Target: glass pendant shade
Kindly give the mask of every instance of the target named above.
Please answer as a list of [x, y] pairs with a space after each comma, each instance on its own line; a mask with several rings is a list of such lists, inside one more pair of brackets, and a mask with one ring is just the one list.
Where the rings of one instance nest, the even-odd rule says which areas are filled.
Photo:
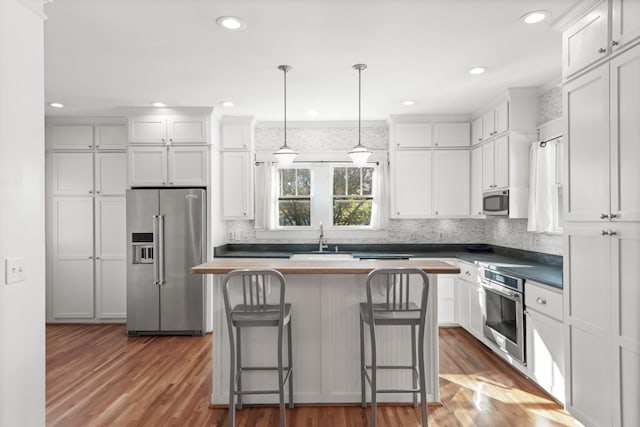
[[285, 145], [286, 146], [282, 146], [277, 152], [273, 153], [277, 160], [279, 168], [288, 168], [292, 166], [293, 162], [297, 155], [292, 149]]
[[355, 166], [362, 167], [366, 166], [368, 160], [372, 152], [368, 150], [362, 145], [357, 145], [353, 150], [348, 153], [352, 160]]

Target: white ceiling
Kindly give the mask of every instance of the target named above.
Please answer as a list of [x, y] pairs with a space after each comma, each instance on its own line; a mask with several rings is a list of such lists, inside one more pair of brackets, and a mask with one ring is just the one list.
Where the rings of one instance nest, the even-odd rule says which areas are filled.
[[[46, 5], [45, 40], [46, 101], [65, 103], [65, 109], [46, 108], [47, 116], [118, 115], [118, 107], [147, 106], [156, 99], [172, 106], [213, 106], [225, 114], [254, 116], [259, 120], [281, 120], [283, 115], [283, 76], [276, 66], [289, 63], [294, 68], [287, 76], [287, 117], [291, 120], [357, 120], [358, 75], [351, 65], [362, 62], [369, 66], [362, 74], [362, 120], [385, 119], [391, 114], [448, 114], [471, 113], [491, 101], [508, 87], [540, 86], [561, 79], [561, 35], [549, 25], [572, 6], [576, 0], [57, 0]], [[236, 15], [246, 20], [247, 28], [237, 33], [216, 26], [215, 18], [225, 15]], [[526, 25], [518, 19], [525, 12], [545, 8], [553, 13], [551, 19], [535, 25]], [[476, 65], [488, 66], [488, 72], [479, 76], [468, 75], [468, 69]], [[235, 108], [219, 107], [223, 100], [233, 101]], [[417, 104], [408, 108], [400, 102], [413, 98]], [[315, 118], [306, 114], [311, 108], [320, 112]]]

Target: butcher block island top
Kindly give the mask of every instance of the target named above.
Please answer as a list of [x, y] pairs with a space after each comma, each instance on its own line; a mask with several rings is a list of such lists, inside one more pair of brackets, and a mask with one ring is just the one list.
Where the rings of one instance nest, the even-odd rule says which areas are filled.
[[219, 258], [191, 268], [193, 274], [225, 274], [235, 269], [258, 268], [272, 268], [283, 274], [367, 274], [377, 268], [387, 268], [408, 267], [421, 269], [428, 274], [456, 274], [460, 272], [459, 268], [442, 261], [423, 259], [397, 259], [375, 260], [299, 260], [264, 258], [245, 258], [241, 259]]

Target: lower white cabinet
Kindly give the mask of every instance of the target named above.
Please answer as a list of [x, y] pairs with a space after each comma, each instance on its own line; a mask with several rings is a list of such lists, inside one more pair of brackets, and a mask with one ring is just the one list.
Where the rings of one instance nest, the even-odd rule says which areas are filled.
[[455, 314], [456, 308], [455, 295], [456, 275], [438, 275], [437, 282], [438, 280], [438, 325], [454, 325], [456, 322]]
[[126, 318], [126, 233], [126, 209], [124, 197], [101, 197], [95, 199], [95, 269], [96, 317], [101, 318]]
[[253, 179], [253, 153], [246, 151], [228, 151], [222, 153], [222, 210], [224, 219], [253, 219], [254, 215], [253, 202], [254, 204]]
[[483, 293], [479, 280], [479, 273], [478, 268], [474, 265], [459, 260], [458, 265], [461, 271], [456, 279], [456, 317], [458, 324], [477, 338], [482, 339], [483, 335]]
[[185, 187], [189, 186], [198, 187], [207, 185], [208, 167], [208, 146], [187, 146], [181, 145], [179, 146], [129, 146], [128, 151], [128, 177], [129, 185], [133, 187], [141, 187], [176, 186]]
[[526, 308], [526, 349], [527, 367], [530, 377], [536, 381], [541, 387], [562, 403], [565, 398], [563, 325], [562, 320], [562, 292], [527, 280], [525, 284]]

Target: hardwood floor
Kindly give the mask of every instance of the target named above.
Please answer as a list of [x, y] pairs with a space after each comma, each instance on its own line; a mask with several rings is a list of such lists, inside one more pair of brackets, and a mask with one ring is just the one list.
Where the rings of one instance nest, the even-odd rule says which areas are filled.
[[[210, 358], [211, 337], [153, 337], [127, 338], [124, 325], [47, 325], [47, 388], [47, 425], [68, 427], [83, 426], [228, 426], [227, 409], [209, 407], [211, 369]], [[482, 426], [490, 427], [565, 426], [578, 425], [560, 406], [525, 378], [508, 366], [460, 328], [440, 329], [440, 379], [442, 406], [429, 406], [429, 425], [433, 427]], [[356, 406], [300, 406], [287, 411], [287, 426], [368, 426], [370, 411]], [[378, 407], [379, 426], [420, 426], [420, 412], [410, 406], [386, 405]], [[236, 412], [236, 426], [278, 426], [278, 409], [270, 407], [255, 407]]]

